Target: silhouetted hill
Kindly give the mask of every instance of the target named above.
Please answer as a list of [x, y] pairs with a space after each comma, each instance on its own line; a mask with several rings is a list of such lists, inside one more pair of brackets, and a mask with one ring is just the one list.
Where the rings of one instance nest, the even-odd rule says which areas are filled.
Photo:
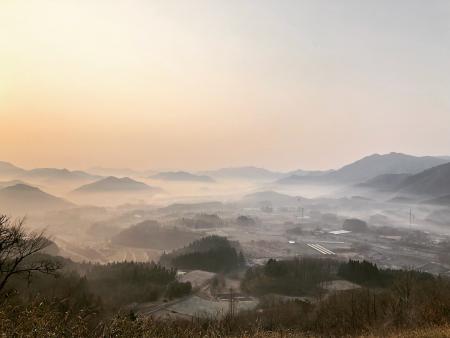
[[392, 191], [398, 188], [407, 178], [411, 176], [410, 174], [384, 174], [375, 177], [357, 185], [359, 187], [369, 188], [378, 190], [383, 191]]
[[299, 204], [297, 197], [292, 196], [280, 193], [273, 191], [262, 191], [246, 195], [242, 199], [242, 203], [254, 204], [258, 204], [266, 202], [270, 202], [272, 204], [276, 206], [290, 206]]
[[7, 188], [5, 187], [13, 186], [19, 184], [21, 184], [31, 186], [31, 185], [26, 183], [26, 182], [19, 180], [12, 180], [8, 181], [1, 181], [0, 184], [0, 189]]
[[6, 162], [0, 162], [0, 178], [20, 180], [42, 183], [77, 183], [81, 184], [98, 180], [101, 176], [92, 175], [82, 171], [72, 171], [67, 169], [49, 168], [38, 168], [27, 170], [18, 167]]
[[382, 155], [376, 154], [369, 156], [348, 165], [328, 175], [339, 181], [363, 181], [385, 174], [415, 174], [435, 166], [445, 163], [446, 160], [439, 158], [429, 156], [419, 157], [398, 153], [391, 153]]
[[148, 177], [151, 178], [160, 180], [171, 181], [175, 181], [196, 182], [203, 182], [207, 183], [216, 182], [212, 178], [206, 175], [197, 175], [182, 171], [179, 171], [175, 172], [161, 172], [155, 175]]
[[21, 175], [26, 172], [25, 170], [7, 162], [0, 161], [0, 177], [9, 177], [7, 178], [17, 177]]
[[47, 211], [65, 208], [73, 206], [73, 204], [61, 198], [56, 197], [43, 191], [38, 188], [23, 184], [18, 184], [7, 187], [0, 190], [0, 209], [10, 211], [21, 213], [40, 211]]
[[152, 220], [148, 220], [132, 226], [122, 231], [113, 237], [113, 243], [131, 247], [147, 248], [163, 250], [168, 250], [180, 248], [189, 243], [201, 237], [200, 234], [179, 228], [175, 227], [163, 227], [157, 222]]
[[343, 167], [338, 170], [318, 177], [313, 177], [293, 175], [277, 181], [282, 184], [322, 183], [360, 183], [381, 175], [390, 174], [416, 174], [422, 171], [447, 162], [445, 159], [431, 156], [418, 157], [399, 153], [391, 153], [383, 155], [375, 154], [363, 158], [357, 161]]
[[74, 190], [73, 193], [97, 193], [120, 192], [156, 192], [160, 190], [159, 188], [151, 187], [146, 184], [142, 182], [136, 181], [127, 177], [121, 178], [111, 176], [92, 183], [84, 185]]
[[28, 171], [22, 175], [22, 177], [47, 181], [90, 181], [99, 179], [101, 176], [92, 175], [82, 171], [72, 171], [67, 169], [47, 168], [37, 168]]
[[450, 195], [450, 163], [446, 163], [426, 170], [418, 174], [409, 177], [402, 182], [398, 190], [403, 193], [425, 195], [439, 197], [446, 195]]
[[427, 200], [422, 203], [427, 204], [428, 204], [444, 206], [450, 206], [450, 193], [449, 195], [445, 195], [440, 197]]

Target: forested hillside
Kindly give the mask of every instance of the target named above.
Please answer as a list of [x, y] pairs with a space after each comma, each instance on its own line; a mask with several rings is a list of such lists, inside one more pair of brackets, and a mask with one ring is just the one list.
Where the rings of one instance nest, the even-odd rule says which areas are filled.
[[238, 245], [232, 243], [226, 238], [218, 236], [209, 236], [195, 241], [181, 249], [172, 252], [168, 254], [164, 254], [160, 259], [161, 264], [180, 269], [197, 270], [204, 270], [214, 272], [228, 272], [234, 269], [245, 267], [245, 259], [241, 251], [238, 251]]

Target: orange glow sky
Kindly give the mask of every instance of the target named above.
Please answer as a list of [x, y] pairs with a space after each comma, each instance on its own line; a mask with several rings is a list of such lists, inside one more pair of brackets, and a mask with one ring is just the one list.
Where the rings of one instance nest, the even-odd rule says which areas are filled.
[[191, 1], [31, 0], [0, 0], [0, 160], [10, 161], [25, 167], [46, 166], [85, 168], [92, 166], [203, 169], [227, 166], [252, 165], [281, 169], [336, 167], [370, 153], [396, 151], [417, 154], [450, 155], [450, 1], [348, 1], [279, 1], [195, 0]]

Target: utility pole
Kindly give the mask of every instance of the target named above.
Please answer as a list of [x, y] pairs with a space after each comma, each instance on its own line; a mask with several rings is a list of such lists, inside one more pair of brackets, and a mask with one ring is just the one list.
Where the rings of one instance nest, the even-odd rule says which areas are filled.
[[301, 212], [300, 213], [300, 223], [302, 226], [303, 222], [304, 213], [304, 209], [305, 208], [301, 207], [301, 197], [297, 197], [297, 200], [299, 204], [297, 211]]
[[230, 295], [229, 308], [229, 312], [230, 318], [233, 318], [234, 316], [234, 299], [233, 290], [234, 289], [230, 288]]
[[412, 227], [414, 219], [414, 216], [412, 212], [412, 209], [410, 208], [409, 216], [409, 220], [410, 228]]

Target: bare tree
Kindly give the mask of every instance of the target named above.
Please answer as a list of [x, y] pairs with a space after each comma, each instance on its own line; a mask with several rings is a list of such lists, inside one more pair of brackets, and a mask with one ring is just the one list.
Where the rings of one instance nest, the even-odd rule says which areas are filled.
[[26, 232], [23, 226], [24, 218], [13, 223], [8, 216], [0, 215], [0, 294], [4, 289], [11, 277], [15, 275], [23, 275], [30, 280], [33, 273], [37, 272], [48, 274], [55, 274], [60, 267], [59, 263], [48, 259], [41, 259], [35, 255], [52, 243], [41, 233]]

